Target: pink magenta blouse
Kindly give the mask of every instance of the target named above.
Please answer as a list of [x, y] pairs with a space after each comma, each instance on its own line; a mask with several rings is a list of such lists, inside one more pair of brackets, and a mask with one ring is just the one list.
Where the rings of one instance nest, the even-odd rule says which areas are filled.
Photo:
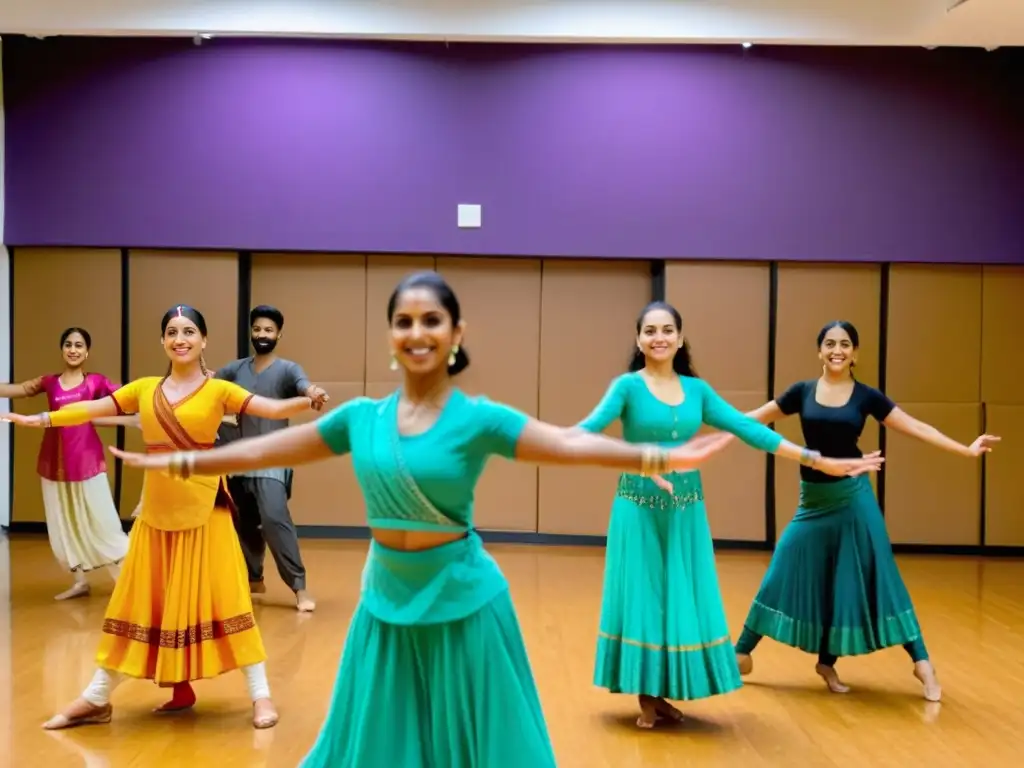
[[[57, 482], [81, 482], [106, 472], [107, 467], [104, 447], [95, 427], [90, 423], [77, 426], [46, 429], [38, 458], [37, 471], [41, 478]], [[48, 398], [49, 410], [54, 411], [73, 403], [101, 399], [110, 395], [118, 388], [102, 374], [88, 373], [81, 385], [65, 390], [61, 384], [59, 375], [47, 375], [42, 378], [41, 385]]]

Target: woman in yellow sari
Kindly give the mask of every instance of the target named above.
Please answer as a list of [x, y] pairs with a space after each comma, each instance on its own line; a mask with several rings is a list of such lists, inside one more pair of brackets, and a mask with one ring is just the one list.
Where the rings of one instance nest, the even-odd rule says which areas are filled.
[[[273, 727], [278, 718], [267, 683], [265, 665], [266, 653], [253, 614], [246, 569], [232, 519], [232, 503], [221, 478], [196, 476], [183, 483], [162, 471], [146, 471], [140, 512], [131, 530], [129, 552], [105, 613], [95, 676], [80, 697], [44, 725], [48, 730], [111, 721], [111, 691], [126, 678], [150, 679], [162, 686], [174, 686], [173, 698], [160, 711], [185, 709], [196, 703], [191, 681], [213, 677], [238, 668], [244, 672], [254, 706], [253, 723], [256, 728]], [[75, 426], [99, 418], [138, 413], [147, 453], [211, 449], [224, 415], [246, 413], [270, 419], [284, 419], [312, 406], [309, 397], [276, 400], [255, 396], [231, 382], [208, 378], [202, 356], [208, 331], [203, 316], [193, 308], [179, 305], [166, 313], [161, 324], [163, 346], [171, 362], [167, 376], [140, 378], [102, 399], [74, 404], [52, 412], [29, 416], [8, 413], [3, 418], [25, 427]]]

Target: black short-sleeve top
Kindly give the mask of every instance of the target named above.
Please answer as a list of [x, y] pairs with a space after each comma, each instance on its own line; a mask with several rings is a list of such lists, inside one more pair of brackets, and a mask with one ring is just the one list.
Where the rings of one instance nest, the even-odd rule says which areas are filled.
[[[850, 398], [844, 405], [833, 407], [820, 404], [816, 399], [817, 379], [796, 382], [775, 400], [784, 415], [799, 414], [805, 444], [809, 449], [820, 451], [824, 457], [837, 458], [858, 458], [864, 455], [857, 444], [869, 415], [881, 423], [895, 408], [895, 403], [880, 391], [857, 381]], [[805, 466], [800, 469], [803, 481], [819, 483], [842, 480]]]

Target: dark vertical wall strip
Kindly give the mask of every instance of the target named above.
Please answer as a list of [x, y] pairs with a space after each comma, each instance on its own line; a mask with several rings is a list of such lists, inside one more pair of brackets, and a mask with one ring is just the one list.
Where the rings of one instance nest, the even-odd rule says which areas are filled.
[[237, 356], [242, 359], [248, 356], [251, 336], [249, 321], [249, 312], [251, 308], [252, 280], [252, 254], [248, 251], [241, 251], [238, 256], [238, 323]]
[[[15, 299], [14, 280], [14, 270], [15, 248], [10, 246], [9, 250], [9, 316], [8, 320], [9, 336], [9, 369], [7, 373], [7, 382], [14, 382], [14, 358], [15, 352], [14, 343], [14, 303]], [[8, 505], [10, 512], [9, 524], [14, 524], [14, 511], [13, 507], [14, 493], [14, 464], [15, 460], [14, 445], [16, 430], [12, 424], [8, 430], [8, 446], [9, 482]]]
[[[120, 252], [120, 289], [121, 295], [120, 338], [121, 348], [120, 371], [120, 384], [124, 385], [131, 380], [130, 363], [130, 271], [129, 249], [122, 248]], [[123, 474], [123, 467], [121, 459], [115, 459], [114, 478], [114, 500], [115, 508], [120, 511], [121, 505]], [[126, 428], [120, 425], [116, 430], [116, 444], [119, 450], [124, 450], [126, 442]]]
[[[881, 265], [880, 288], [879, 357], [878, 380], [878, 387], [882, 392], [886, 392], [887, 382], [888, 332], [890, 279], [890, 272], [891, 264], [885, 263]], [[883, 517], [885, 512], [886, 471], [884, 467], [877, 474], [877, 498]], [[887, 448], [887, 431], [885, 427], [879, 424], [879, 448], [884, 458]]]
[[[775, 387], [778, 309], [778, 262], [771, 262], [769, 276], [768, 358], [767, 375], [767, 397], [772, 400], [775, 396]], [[774, 454], [768, 453], [766, 457], [765, 501], [765, 540], [768, 545], [774, 547], [776, 540], [776, 504], [775, 459]]]
[[[980, 498], [979, 546], [986, 547], [986, 533], [987, 522], [986, 518], [987, 510], [986, 502], [987, 472], [987, 454], [982, 454], [981, 459]], [[981, 402], [981, 430], [980, 434], [987, 434], [987, 403]]]
[[666, 264], [665, 260], [652, 260], [650, 263], [652, 292], [651, 297], [651, 301], [665, 301], [666, 297], [666, 278], [665, 276]]

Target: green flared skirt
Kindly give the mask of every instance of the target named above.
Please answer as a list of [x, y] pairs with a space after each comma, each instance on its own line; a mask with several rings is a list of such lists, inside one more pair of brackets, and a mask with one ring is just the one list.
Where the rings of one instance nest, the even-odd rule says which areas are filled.
[[[364, 594], [351, 621], [328, 713], [316, 742], [301, 764], [301, 768], [373, 768], [380, 765], [412, 768], [555, 768], [555, 759], [514, 607], [505, 581], [475, 533], [467, 538], [422, 552], [397, 552], [372, 543], [364, 578]], [[461, 594], [465, 598], [463, 616], [454, 611]], [[438, 610], [446, 620], [435, 621]]]
[[607, 545], [602, 606], [593, 683], [614, 693], [643, 694], [677, 700], [694, 700], [734, 691], [742, 686], [719, 589], [713, 545], [704, 504], [700, 473], [696, 471], [666, 475], [674, 487], [671, 494], [658, 488], [651, 480], [633, 475], [622, 475], [612, 509]]
[[800, 505], [794, 518], [784, 530], [745, 623], [748, 630], [811, 653], [825, 651], [834, 656], [860, 655], [917, 640], [922, 634], [909, 594], [898, 570], [878, 502], [866, 475], [830, 483], [801, 483]]

